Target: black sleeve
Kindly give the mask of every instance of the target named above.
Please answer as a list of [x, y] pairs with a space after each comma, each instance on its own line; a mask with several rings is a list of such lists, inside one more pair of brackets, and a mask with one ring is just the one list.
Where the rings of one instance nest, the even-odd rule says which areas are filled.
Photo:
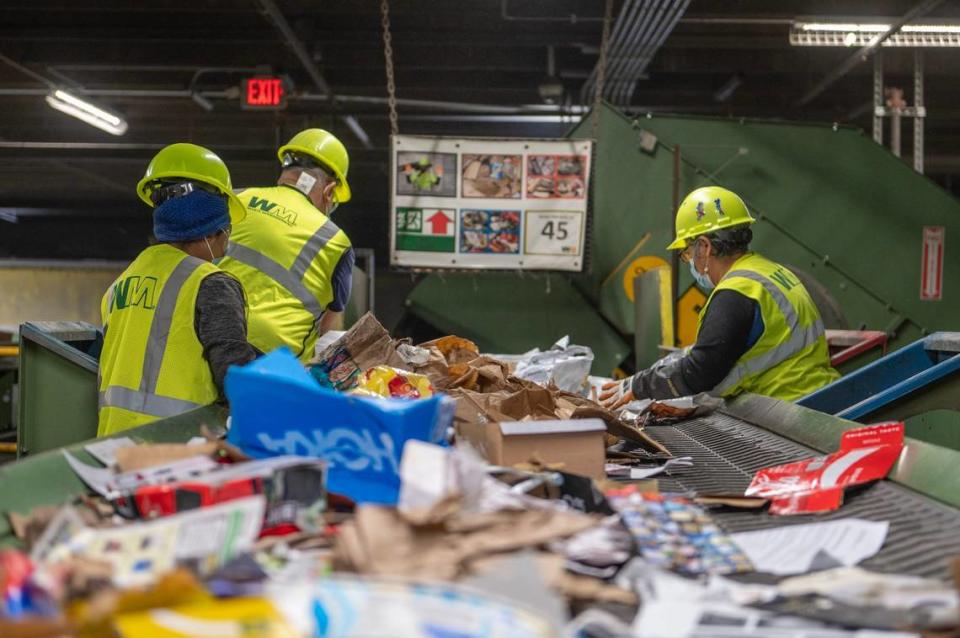
[[346, 307], [350, 297], [352, 286], [352, 280], [353, 268], [355, 261], [355, 253], [351, 246], [342, 254], [334, 271], [332, 277], [331, 282], [333, 290], [333, 299], [326, 309], [335, 312], [342, 312]]
[[247, 324], [244, 291], [239, 281], [225, 273], [216, 273], [205, 278], [201, 283], [198, 291], [195, 310], [195, 329], [199, 340], [203, 348], [203, 354], [210, 367], [220, 398], [223, 399], [223, 382], [229, 365], [244, 365], [263, 354], [247, 341]]
[[662, 399], [695, 394], [712, 390], [725, 378], [737, 361], [749, 348], [751, 338], [759, 308], [757, 302], [735, 291], [725, 289], [715, 293], [707, 309], [696, 343], [684, 357], [659, 363], [635, 376], [633, 387], [634, 396], [639, 399], [645, 398]]

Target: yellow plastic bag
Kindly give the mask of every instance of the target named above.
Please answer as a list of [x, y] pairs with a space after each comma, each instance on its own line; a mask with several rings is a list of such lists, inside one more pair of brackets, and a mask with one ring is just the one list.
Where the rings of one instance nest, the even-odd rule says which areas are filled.
[[372, 393], [383, 397], [406, 398], [416, 399], [433, 397], [435, 390], [426, 376], [387, 366], [380, 365], [369, 369], [362, 376], [358, 388], [360, 394]]

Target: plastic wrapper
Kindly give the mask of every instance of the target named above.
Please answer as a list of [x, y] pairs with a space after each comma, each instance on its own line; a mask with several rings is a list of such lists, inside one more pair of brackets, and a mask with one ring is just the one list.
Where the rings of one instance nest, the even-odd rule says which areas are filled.
[[757, 472], [744, 495], [772, 499], [769, 513], [783, 515], [818, 513], [835, 510], [841, 506], [845, 488], [884, 478], [899, 457], [904, 443], [904, 423], [886, 423], [848, 430], [842, 436], [839, 450], [829, 455], [815, 457], [792, 463], [762, 469]]
[[536, 349], [520, 355], [491, 355], [495, 358], [516, 363], [514, 374], [517, 378], [528, 380], [543, 386], [552, 384], [561, 390], [587, 397], [590, 386], [588, 379], [594, 358], [592, 350], [587, 346], [570, 345], [569, 336], [564, 336], [547, 351]]
[[434, 389], [428, 378], [423, 375], [409, 372], [388, 366], [381, 365], [369, 369], [362, 375], [357, 389], [365, 396], [374, 396], [415, 399], [428, 398], [434, 396]]

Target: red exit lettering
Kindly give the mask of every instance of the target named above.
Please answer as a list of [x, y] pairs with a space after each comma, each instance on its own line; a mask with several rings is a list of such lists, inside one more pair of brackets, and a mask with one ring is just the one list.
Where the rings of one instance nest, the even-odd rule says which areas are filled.
[[281, 105], [283, 101], [283, 84], [281, 78], [251, 78], [246, 80], [245, 100], [246, 106], [261, 107], [276, 107]]

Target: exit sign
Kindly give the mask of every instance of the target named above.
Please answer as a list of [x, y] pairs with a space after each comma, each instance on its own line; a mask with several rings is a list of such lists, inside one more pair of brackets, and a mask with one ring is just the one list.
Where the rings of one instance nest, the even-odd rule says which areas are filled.
[[286, 96], [282, 79], [277, 77], [256, 77], [243, 79], [243, 107], [247, 109], [281, 109], [286, 107]]

